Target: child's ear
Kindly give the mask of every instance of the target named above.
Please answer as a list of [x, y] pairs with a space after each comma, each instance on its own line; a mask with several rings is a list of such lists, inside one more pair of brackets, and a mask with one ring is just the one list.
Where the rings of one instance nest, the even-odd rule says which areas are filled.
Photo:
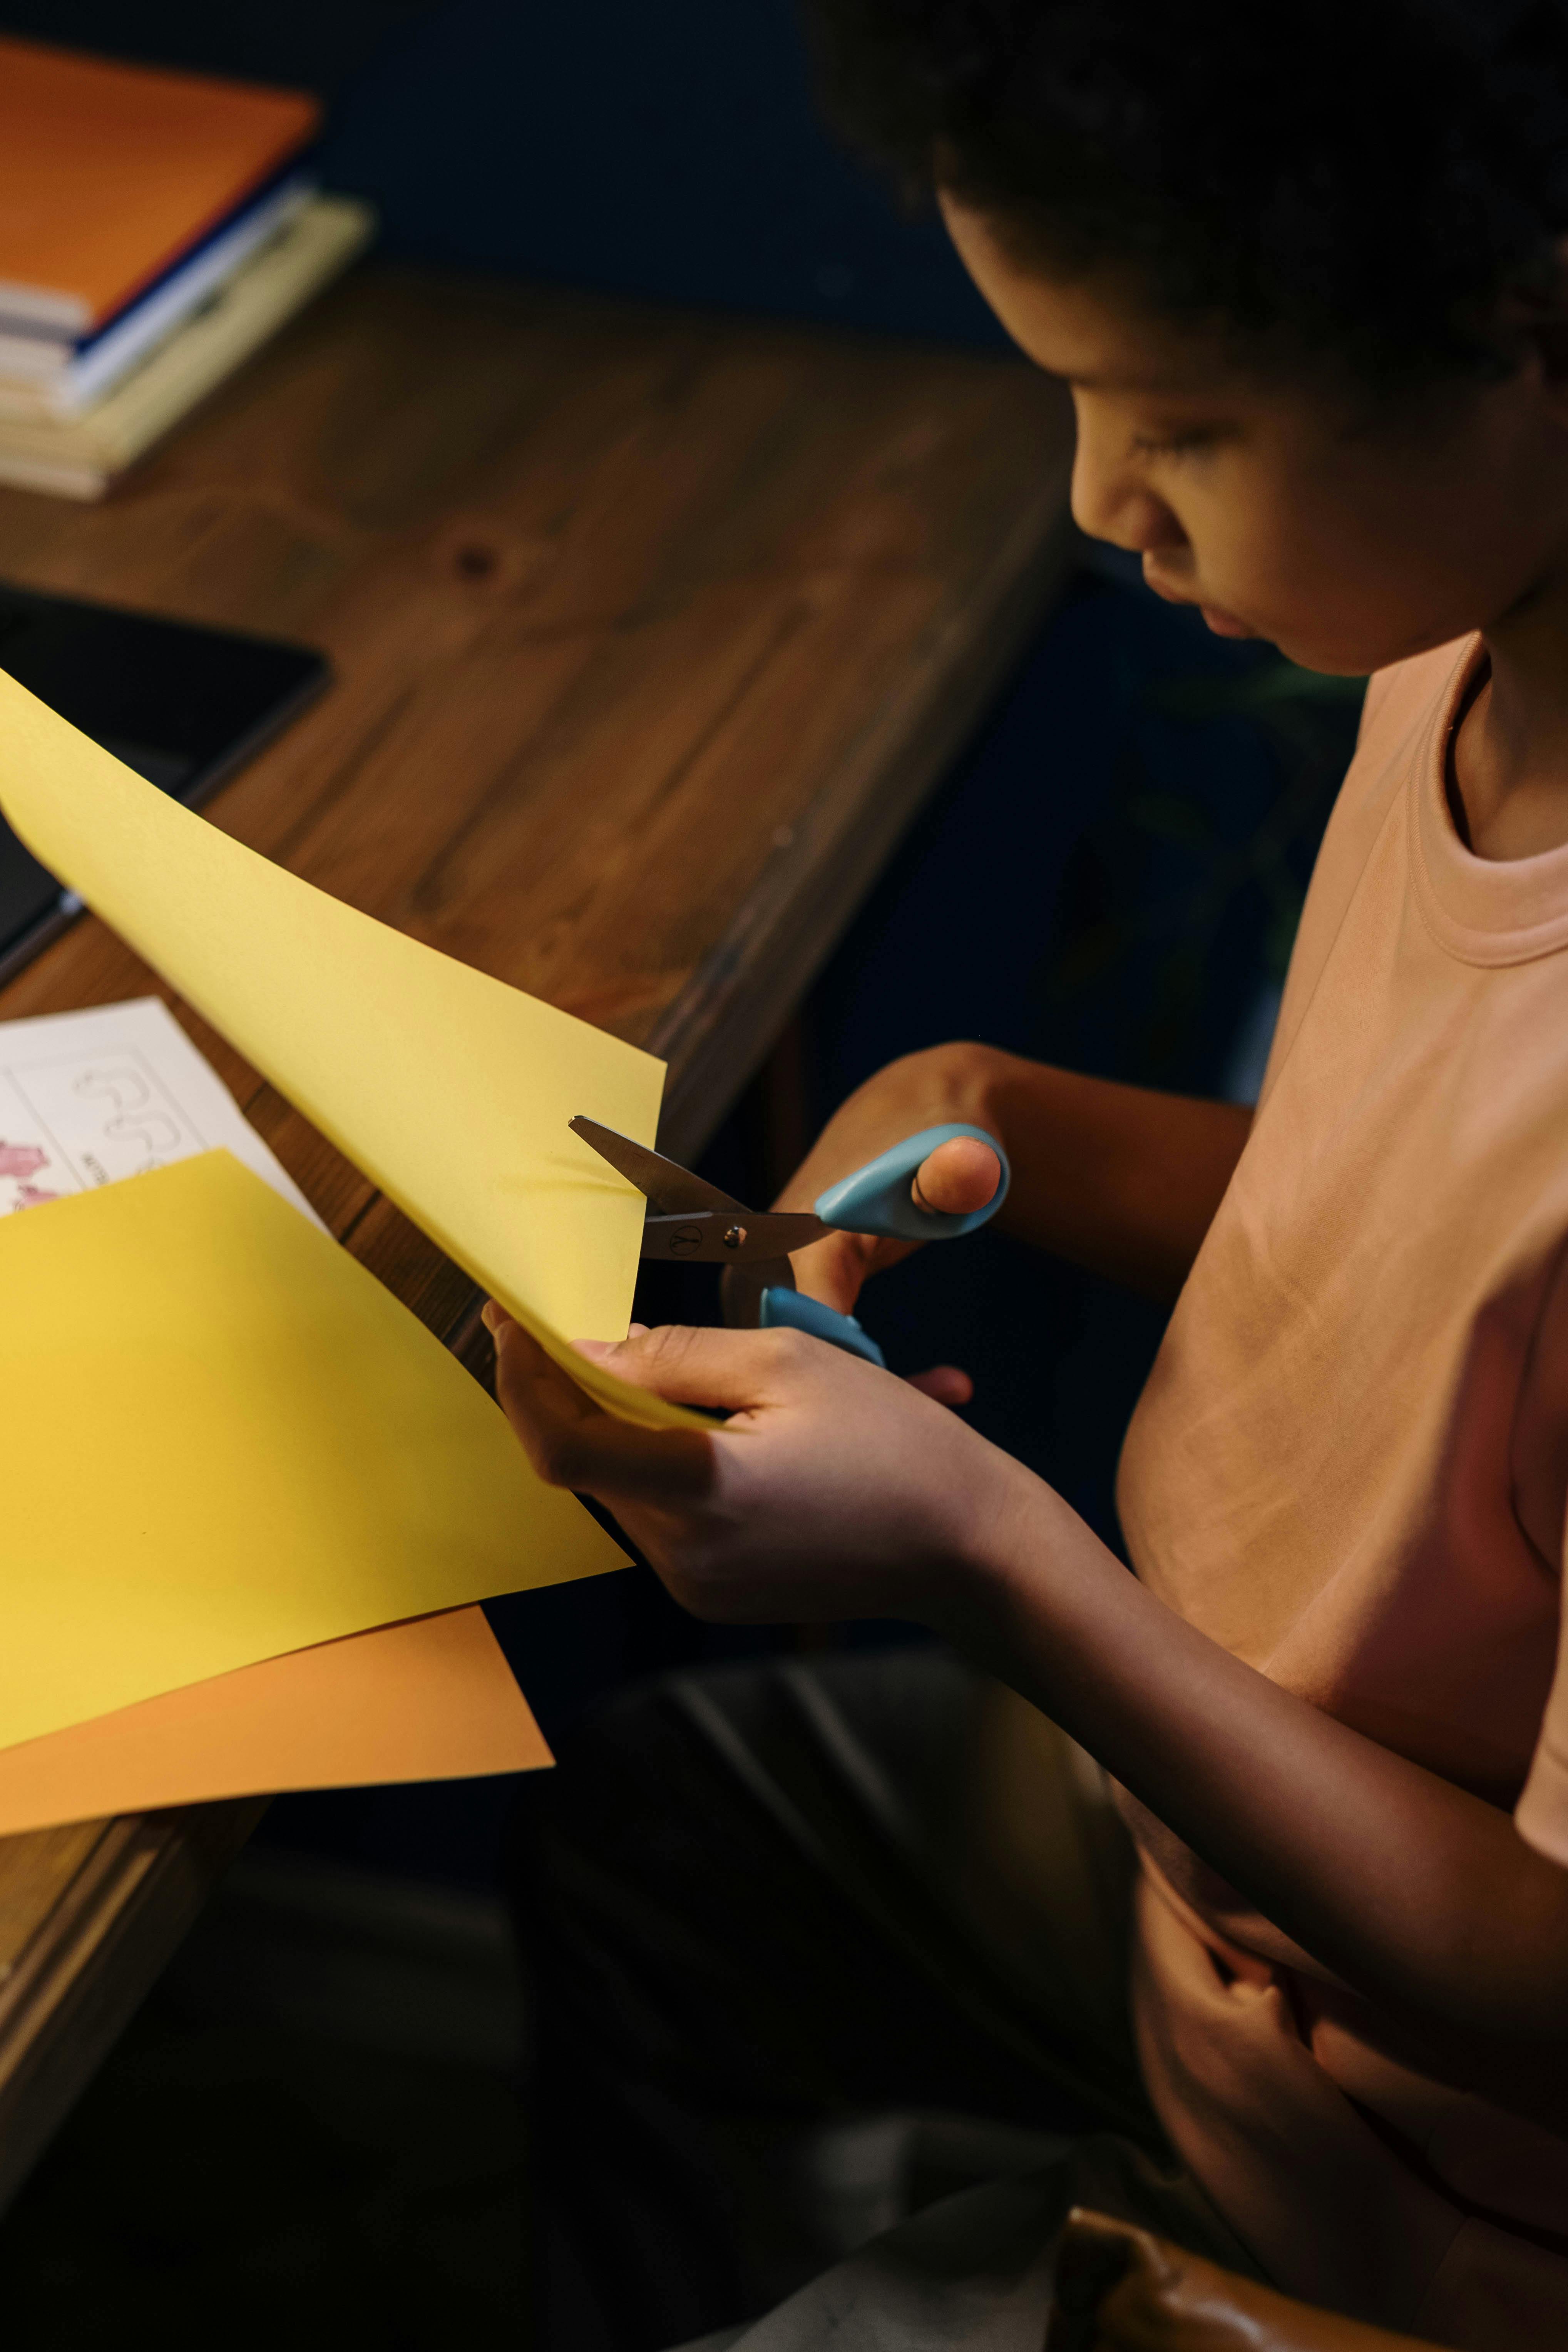
[[1568, 236], [1556, 240], [1554, 270], [1544, 271], [1540, 288], [1507, 295], [1499, 308], [1498, 324], [1504, 345], [1516, 350], [1522, 363], [1537, 372], [1544, 391], [1568, 421]]

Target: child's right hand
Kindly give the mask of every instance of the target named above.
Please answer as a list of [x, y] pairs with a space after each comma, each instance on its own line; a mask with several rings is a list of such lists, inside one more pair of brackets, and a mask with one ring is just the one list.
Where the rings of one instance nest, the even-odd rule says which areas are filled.
[[[851, 1312], [865, 1279], [922, 1247], [922, 1244], [838, 1231], [792, 1256], [798, 1289], [843, 1312]], [[995, 1152], [972, 1138], [957, 1138], [939, 1146], [921, 1164], [910, 1184], [911, 1198], [922, 1210], [963, 1215], [988, 1205], [1001, 1180], [1001, 1164]]]
[[[838, 1109], [774, 1205], [784, 1209], [809, 1209], [822, 1192], [922, 1129], [947, 1123], [986, 1124], [982, 1091], [985, 1057], [980, 1048], [945, 1046], [906, 1057], [879, 1072]], [[798, 1289], [841, 1312], [852, 1313], [863, 1284], [870, 1276], [909, 1255], [920, 1244], [837, 1232], [791, 1257]], [[995, 1153], [971, 1139], [957, 1139], [933, 1150], [916, 1173], [910, 1194], [921, 1207], [947, 1213], [969, 1213], [992, 1201], [1002, 1173]]]

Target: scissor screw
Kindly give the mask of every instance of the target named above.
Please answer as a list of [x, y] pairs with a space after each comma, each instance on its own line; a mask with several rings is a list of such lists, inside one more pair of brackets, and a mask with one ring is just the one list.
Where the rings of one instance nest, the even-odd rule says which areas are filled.
[[735, 1224], [725, 1230], [722, 1235], [723, 1244], [728, 1249], [734, 1250], [742, 1246], [746, 1239], [746, 1230], [743, 1225]]

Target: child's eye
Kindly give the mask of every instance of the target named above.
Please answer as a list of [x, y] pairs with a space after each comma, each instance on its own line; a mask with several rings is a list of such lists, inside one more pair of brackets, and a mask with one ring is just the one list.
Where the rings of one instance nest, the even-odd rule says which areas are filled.
[[1173, 457], [1192, 454], [1210, 447], [1219, 436], [1214, 427], [1194, 427], [1163, 436], [1140, 435], [1133, 436], [1132, 446], [1140, 455]]

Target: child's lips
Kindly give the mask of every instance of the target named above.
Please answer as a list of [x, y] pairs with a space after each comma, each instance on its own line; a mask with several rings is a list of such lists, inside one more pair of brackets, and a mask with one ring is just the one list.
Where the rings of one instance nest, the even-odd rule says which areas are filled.
[[1221, 636], [1235, 638], [1251, 638], [1257, 634], [1246, 624], [1222, 608], [1212, 606], [1163, 584], [1145, 571], [1145, 583], [1164, 601], [1198, 610], [1210, 631]]

